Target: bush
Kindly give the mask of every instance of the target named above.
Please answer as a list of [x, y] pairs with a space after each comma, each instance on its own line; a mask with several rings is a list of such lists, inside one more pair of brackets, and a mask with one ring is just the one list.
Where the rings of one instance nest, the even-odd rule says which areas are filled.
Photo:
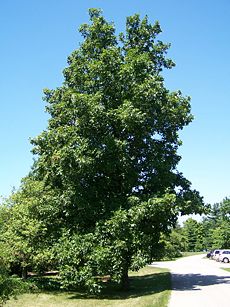
[[10, 276], [8, 270], [6, 266], [2, 260], [0, 260], [0, 306], [3, 306], [4, 303], [12, 297], [16, 297], [17, 295], [22, 293], [26, 291], [28, 286], [19, 278], [14, 275]]

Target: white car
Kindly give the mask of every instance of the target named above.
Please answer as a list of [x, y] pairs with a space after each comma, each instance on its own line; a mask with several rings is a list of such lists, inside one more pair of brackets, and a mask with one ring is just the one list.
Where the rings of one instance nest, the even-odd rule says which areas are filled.
[[219, 259], [217, 259], [221, 262], [228, 263], [230, 262], [230, 250], [223, 250], [219, 255]]
[[219, 254], [220, 254], [222, 250], [218, 249], [214, 250], [213, 254], [212, 259], [217, 260], [219, 258]]

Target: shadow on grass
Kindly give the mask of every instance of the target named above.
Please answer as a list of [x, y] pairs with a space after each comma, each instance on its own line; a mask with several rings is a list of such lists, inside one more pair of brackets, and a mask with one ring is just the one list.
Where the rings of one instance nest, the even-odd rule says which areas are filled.
[[27, 280], [27, 282], [29, 286], [31, 292], [37, 292], [50, 293], [57, 294], [63, 292], [62, 288], [61, 290], [60, 281], [55, 277], [46, 277], [42, 276], [44, 277], [32, 277]]
[[105, 287], [99, 295], [91, 295], [86, 293], [76, 292], [72, 295], [70, 295], [69, 299], [106, 299], [110, 300], [125, 299], [139, 297], [161, 292], [171, 289], [171, 280], [169, 272], [165, 272], [161, 273], [150, 274], [141, 276], [134, 276], [130, 277], [130, 287], [129, 291], [123, 291], [115, 284], [111, 282]]

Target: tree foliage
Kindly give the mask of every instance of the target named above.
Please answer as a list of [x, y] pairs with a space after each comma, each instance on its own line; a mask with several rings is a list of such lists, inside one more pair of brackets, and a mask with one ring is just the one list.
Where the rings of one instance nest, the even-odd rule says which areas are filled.
[[184, 223], [183, 232], [185, 239], [185, 250], [190, 252], [197, 251], [201, 251], [204, 249], [203, 240], [204, 236], [202, 223], [198, 222], [194, 219], [192, 218], [188, 218]]
[[[90, 9], [90, 15], [91, 24], [81, 26], [80, 31], [85, 39], [79, 49], [75, 50], [68, 59], [69, 66], [64, 70], [64, 85], [54, 90], [45, 90], [48, 111], [51, 117], [49, 121], [48, 129], [32, 141], [34, 145], [34, 151], [39, 157], [37, 165], [37, 171], [42, 179], [46, 180], [59, 194], [60, 204], [68, 222], [83, 229], [93, 227], [98, 220], [108, 218], [116, 208], [128, 208], [128, 198], [133, 195], [145, 200], [150, 197], [164, 194], [167, 188], [170, 192], [175, 193], [175, 187], [180, 187], [178, 198], [189, 192], [189, 182], [175, 170], [180, 158], [176, 152], [180, 143], [178, 132], [192, 120], [189, 98], [184, 98], [180, 92], [171, 92], [166, 89], [160, 72], [165, 67], [170, 69], [173, 65], [171, 60], [165, 59], [165, 54], [169, 46], [155, 39], [161, 31], [159, 24], [149, 25], [147, 17], [141, 20], [137, 14], [127, 19], [126, 34], [120, 35], [121, 41], [117, 41], [114, 26], [106, 21], [98, 10]], [[186, 212], [191, 210], [190, 204]]]
[[[161, 29], [158, 22], [151, 24], [146, 16], [142, 21], [137, 14], [127, 18], [125, 33], [116, 36], [114, 25], [106, 21], [99, 9], [89, 9], [90, 23], [81, 26], [80, 31], [83, 37], [83, 43], [68, 57], [68, 67], [64, 69], [64, 83], [54, 90], [45, 90], [46, 109], [50, 116], [47, 129], [32, 141], [33, 151], [37, 158], [31, 173], [23, 183], [22, 188], [17, 194], [5, 226], [4, 244], [13, 237], [12, 250], [23, 255], [26, 260], [24, 267], [44, 262], [44, 254], [51, 258], [56, 255], [63, 287], [68, 288], [83, 286], [94, 292], [100, 290], [102, 276], [109, 275], [112, 280], [121, 284], [123, 288], [128, 288], [128, 269], [137, 270], [156, 257], [162, 234], [169, 232], [176, 222], [178, 213], [185, 214], [203, 212], [203, 204], [198, 192], [190, 189], [190, 182], [176, 169], [181, 157], [176, 152], [180, 145], [179, 132], [193, 120], [190, 110], [190, 97], [184, 97], [180, 91], [172, 92], [165, 87], [162, 72], [164, 68], [171, 69], [175, 63], [165, 57], [169, 46], [158, 39]], [[52, 253], [48, 247], [52, 246]]]
[[[211, 206], [205, 206], [210, 208], [203, 217], [203, 219], [199, 222], [192, 218], [188, 218], [184, 223], [182, 228], [180, 232], [178, 232], [180, 242], [184, 241], [185, 244], [179, 248], [182, 251], [199, 251], [215, 249], [230, 249], [230, 198], [224, 198], [221, 202], [215, 203]], [[169, 241], [175, 248], [177, 246], [177, 242], [174, 242], [170, 236]], [[175, 235], [175, 230], [171, 233]]]
[[225, 198], [219, 203], [215, 203], [212, 207], [209, 215], [206, 220], [206, 222], [209, 227], [209, 229], [211, 233], [211, 247], [216, 248], [230, 248], [230, 230], [229, 232], [230, 226], [230, 200], [229, 198]]
[[[49, 216], [44, 217], [43, 211], [45, 206], [44, 197], [44, 193], [45, 189], [42, 189], [42, 182], [38, 182], [29, 177], [28, 177], [23, 180], [21, 188], [10, 196], [1, 206], [0, 219], [0, 228], [1, 226], [0, 236], [1, 256], [8, 265], [12, 272], [22, 275], [23, 278], [26, 279], [28, 270], [32, 269], [37, 272], [45, 270], [52, 266], [54, 262], [52, 251], [52, 236], [48, 234]], [[55, 236], [55, 241], [57, 238], [57, 233]]]
[[[89, 10], [90, 24], [84, 24], [79, 29], [85, 41], [68, 58], [68, 66], [64, 71], [64, 84], [54, 90], [45, 90], [46, 109], [50, 116], [47, 129], [31, 142], [35, 145], [33, 151], [38, 157], [35, 170], [35, 175], [53, 190], [55, 195], [54, 208], [61, 214], [62, 228], [69, 231], [70, 238], [86, 242], [95, 234], [97, 242], [92, 239], [90, 248], [97, 259], [92, 261], [90, 251], [81, 263], [83, 270], [90, 270], [92, 276], [108, 273], [122, 283], [127, 283], [128, 269], [139, 268], [153, 257], [162, 232], [167, 232], [169, 226], [174, 225], [179, 210], [183, 214], [203, 211], [202, 202], [197, 191], [190, 191], [190, 183], [176, 169], [180, 157], [177, 153], [178, 146], [182, 144], [177, 133], [191, 122], [190, 99], [182, 96], [181, 91], [171, 92], [166, 89], [161, 72], [165, 68], [172, 68], [175, 64], [164, 56], [169, 46], [156, 38], [161, 31], [159, 23], [150, 24], [146, 16], [142, 21], [138, 14], [127, 18], [125, 33], [116, 36], [114, 25], [106, 21], [98, 9]], [[83, 279], [79, 277], [80, 271], [77, 259], [73, 260], [73, 264], [68, 272], [67, 280], [74, 279], [76, 283]], [[67, 255], [73, 250], [78, 255], [85, 244], [80, 245], [71, 243], [74, 249], [69, 249]], [[61, 260], [61, 267], [66, 272], [67, 261]], [[70, 273], [75, 265], [77, 277]]]

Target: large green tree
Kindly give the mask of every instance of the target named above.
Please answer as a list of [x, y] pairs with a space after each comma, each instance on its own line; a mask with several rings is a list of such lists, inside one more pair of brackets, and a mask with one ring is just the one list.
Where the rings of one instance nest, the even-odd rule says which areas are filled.
[[[46, 109], [50, 116], [47, 129], [32, 141], [37, 159], [35, 171], [38, 180], [45, 182], [55, 193], [54, 205], [57, 219], [61, 219], [63, 229], [78, 242], [91, 240], [93, 232], [97, 238], [88, 250], [101, 248], [95, 261], [86, 257], [85, 262], [101, 270], [91, 270], [91, 277], [99, 272], [103, 274], [109, 270], [111, 277], [113, 273], [108, 264], [111, 259], [105, 255], [115, 255], [114, 241], [121, 252], [112, 262], [119, 258], [119, 264], [113, 263], [115, 279], [127, 286], [127, 271], [136, 262], [136, 269], [155, 255], [161, 232], [165, 232], [175, 223], [178, 212], [184, 214], [202, 211], [202, 202], [197, 191], [190, 191], [190, 184], [176, 168], [181, 157], [176, 152], [181, 143], [178, 132], [191, 122], [190, 99], [181, 95], [181, 91], [171, 92], [165, 87], [162, 72], [164, 68], [172, 68], [175, 64], [165, 56], [169, 46], [156, 38], [161, 31], [159, 23], [151, 24], [146, 16], [142, 21], [138, 14], [127, 18], [125, 33], [116, 36], [114, 25], [106, 21], [98, 9], [89, 9], [90, 23], [81, 26], [80, 31], [83, 37], [83, 43], [68, 57], [68, 66], [64, 71], [64, 80], [63, 85], [53, 90], [45, 90]], [[85, 267], [83, 263], [74, 261], [79, 276], [80, 266]], [[62, 265], [67, 269], [65, 263], [62, 256]], [[63, 240], [66, 242], [66, 232]]]

